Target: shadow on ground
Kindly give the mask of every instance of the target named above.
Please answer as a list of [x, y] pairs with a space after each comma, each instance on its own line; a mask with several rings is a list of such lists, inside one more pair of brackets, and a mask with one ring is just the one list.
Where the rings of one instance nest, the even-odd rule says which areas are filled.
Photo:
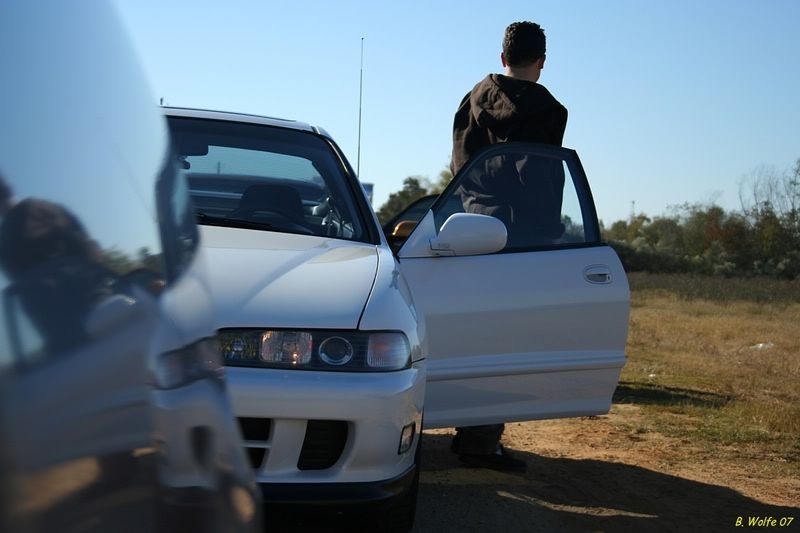
[[762, 504], [728, 488], [693, 481], [636, 466], [597, 460], [553, 458], [522, 452], [515, 453], [529, 464], [527, 473], [516, 475], [460, 467], [457, 459], [449, 450], [449, 435], [426, 435], [423, 471], [415, 532], [457, 531], [497, 531], [506, 532], [529, 531], [682, 531], [686, 530], [723, 531], [735, 530], [737, 517], [762, 516], [795, 517], [793, 526], [800, 520], [800, 509]]
[[[800, 521], [800, 508], [767, 505], [747, 497], [729, 488], [697, 482], [636, 466], [599, 460], [556, 458], [516, 451], [514, 455], [528, 462], [528, 471], [524, 474], [510, 474], [464, 467], [449, 449], [450, 435], [426, 433], [424, 437], [423, 462], [415, 531], [436, 533], [481, 531], [510, 533], [548, 531], [584, 532], [699, 531], [734, 531], [737, 518], [760, 517], [794, 517], [793, 527]], [[307, 508], [266, 514], [268, 526], [275, 518], [280, 520], [277, 531], [383, 531], [381, 527], [370, 527], [370, 519], [364, 515], [344, 515]], [[355, 529], [352, 520], [361, 518], [360, 527]]]
[[613, 398], [613, 403], [627, 403], [645, 405], [686, 405], [705, 408], [721, 408], [733, 399], [730, 396], [709, 392], [673, 387], [668, 387], [655, 384], [649, 384], [625, 382], [620, 382], [614, 393]]

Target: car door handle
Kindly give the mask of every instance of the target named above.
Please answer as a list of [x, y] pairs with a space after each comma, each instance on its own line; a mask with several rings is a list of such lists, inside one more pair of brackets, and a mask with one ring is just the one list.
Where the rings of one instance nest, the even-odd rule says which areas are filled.
[[609, 267], [604, 265], [590, 265], [584, 269], [583, 273], [585, 281], [595, 284], [607, 284], [611, 282], [611, 272]]

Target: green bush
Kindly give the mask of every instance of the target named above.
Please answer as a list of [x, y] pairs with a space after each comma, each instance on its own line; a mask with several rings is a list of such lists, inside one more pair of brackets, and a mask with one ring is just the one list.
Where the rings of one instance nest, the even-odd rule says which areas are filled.
[[781, 216], [768, 203], [745, 214], [727, 212], [717, 205], [686, 204], [677, 209], [676, 215], [650, 218], [642, 214], [633, 216], [627, 221], [616, 221], [603, 235], [617, 252], [627, 272], [686, 273], [725, 277], [742, 276], [768, 276], [790, 280], [800, 277], [800, 230], [797, 225], [800, 216], [794, 208]]

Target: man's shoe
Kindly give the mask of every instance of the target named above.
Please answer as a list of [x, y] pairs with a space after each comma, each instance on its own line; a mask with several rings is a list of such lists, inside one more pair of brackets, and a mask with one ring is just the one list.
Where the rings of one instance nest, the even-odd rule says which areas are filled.
[[504, 447], [500, 446], [498, 452], [493, 454], [462, 454], [458, 457], [465, 465], [477, 468], [484, 468], [506, 472], [525, 472], [527, 468], [527, 464], [522, 460], [514, 458]]
[[460, 437], [460, 436], [457, 432], [452, 439], [450, 445], [450, 451], [456, 454], [459, 455]]

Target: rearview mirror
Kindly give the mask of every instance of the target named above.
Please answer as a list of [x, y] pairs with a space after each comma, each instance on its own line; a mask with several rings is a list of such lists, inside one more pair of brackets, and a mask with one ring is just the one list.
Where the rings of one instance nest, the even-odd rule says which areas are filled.
[[208, 141], [196, 135], [185, 135], [174, 141], [177, 153], [183, 156], [204, 156], [208, 155], [209, 149]]

